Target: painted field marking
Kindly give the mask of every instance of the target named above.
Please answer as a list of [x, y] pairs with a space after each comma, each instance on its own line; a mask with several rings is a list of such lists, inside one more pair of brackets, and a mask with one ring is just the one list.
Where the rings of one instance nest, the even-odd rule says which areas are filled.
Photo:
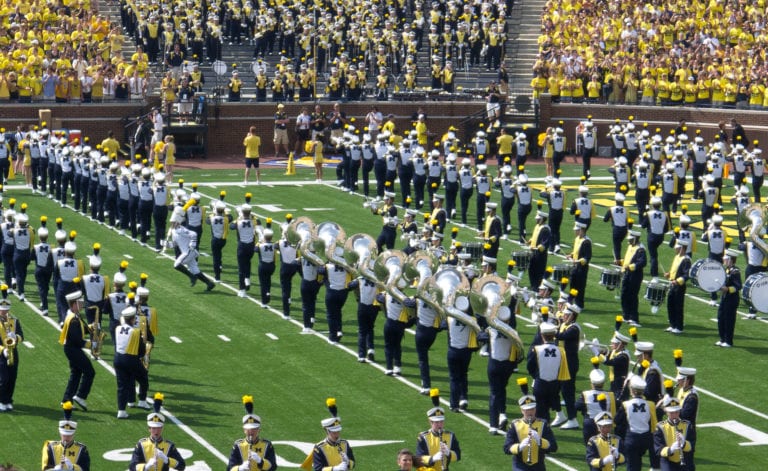
[[225, 342], [229, 342], [232, 340], [226, 336], [222, 334], [220, 334], [216, 336], [221, 340]]
[[36, 347], [30, 342], [25, 340], [21, 343], [26, 347], [30, 349], [34, 349]]
[[302, 210], [308, 212], [327, 211], [335, 211], [335, 208], [302, 208]]
[[175, 336], [171, 336], [170, 339], [172, 341], [175, 343], [180, 344], [182, 343], [182, 340], [179, 338]]
[[123, 254], [123, 257], [127, 259], [133, 259], [134, 257], [129, 254]]
[[604, 244], [596, 242], [593, 241], [593, 244], [597, 246], [602, 248], [606, 248], [607, 246]]
[[599, 327], [591, 323], [590, 323], [585, 322], [585, 323], [581, 324], [592, 329], [599, 329]]
[[743, 437], [749, 441], [739, 443], [740, 446], [747, 446], [768, 445], [768, 434], [734, 420], [713, 423], [697, 424], [697, 428], [704, 428], [719, 427]]
[[266, 333], [265, 335], [272, 340], [278, 340], [278, 337], [275, 335], [271, 333]]

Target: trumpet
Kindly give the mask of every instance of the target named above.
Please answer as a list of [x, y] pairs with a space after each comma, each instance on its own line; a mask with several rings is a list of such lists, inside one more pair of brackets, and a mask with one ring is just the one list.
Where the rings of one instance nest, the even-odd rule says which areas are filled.
[[582, 331], [582, 336], [581, 340], [579, 344], [579, 352], [587, 348], [591, 351], [594, 356], [598, 356], [601, 354], [605, 354], [609, 351], [609, 346], [600, 344], [597, 338], [593, 338], [590, 342], [586, 337], [586, 333]]
[[6, 360], [8, 366], [15, 366], [15, 351], [17, 343], [14, 332], [13, 321], [9, 318], [8, 320], [3, 322], [3, 327], [6, 333], [6, 337], [4, 342], [4, 346], [8, 353]]

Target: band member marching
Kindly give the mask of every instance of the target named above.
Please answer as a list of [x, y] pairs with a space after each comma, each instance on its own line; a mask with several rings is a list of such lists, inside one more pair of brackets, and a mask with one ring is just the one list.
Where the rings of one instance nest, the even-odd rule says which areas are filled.
[[517, 382], [524, 395], [517, 401], [522, 413], [522, 417], [514, 420], [506, 434], [505, 442], [503, 447], [504, 453], [513, 456], [513, 463], [512, 467], [514, 471], [538, 471], [546, 469], [545, 454], [558, 452], [558, 445], [554, 435], [547, 421], [536, 416], [537, 403], [535, 398], [528, 393], [528, 378], [519, 378]]
[[261, 418], [253, 413], [253, 396], [246, 395], [242, 398], [246, 413], [241, 420], [245, 437], [235, 441], [231, 451], [227, 467], [228, 471], [267, 471], [276, 469], [276, 458], [274, 448], [269, 440], [260, 438], [261, 424]]
[[90, 471], [90, 456], [87, 447], [82, 443], [75, 441], [74, 438], [77, 428], [77, 422], [72, 420], [72, 412], [73, 406], [71, 402], [67, 401], [62, 404], [64, 412], [64, 420], [59, 421], [58, 425], [60, 440], [55, 441], [51, 440], [44, 443], [42, 451], [42, 470], [61, 470]]

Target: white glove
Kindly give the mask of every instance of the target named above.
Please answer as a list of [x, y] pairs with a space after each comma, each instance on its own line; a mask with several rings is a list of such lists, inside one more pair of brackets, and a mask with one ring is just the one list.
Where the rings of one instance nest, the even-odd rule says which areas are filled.
[[163, 463], [167, 464], [169, 459], [168, 460], [168, 456], [162, 451], [158, 450], [156, 453], [156, 458], [163, 462]]
[[526, 303], [527, 307], [531, 309], [535, 306], [536, 302], [536, 300], [535, 299], [531, 297]]
[[239, 471], [250, 471], [250, 465], [249, 461], [245, 461], [247, 462], [242, 463], [238, 468]]
[[345, 461], [340, 464], [332, 467], [332, 470], [335, 471], [347, 471], [348, 469], [348, 463]]
[[530, 437], [538, 444], [540, 444], [541, 439], [537, 431], [535, 430], [531, 430], [530, 433]]
[[441, 451], [439, 451], [430, 457], [433, 463], [440, 462], [442, 461], [443, 457], [443, 452]]
[[263, 460], [262, 459], [262, 458], [258, 453], [254, 452], [250, 452], [249, 455], [249, 459], [256, 462], [257, 464], [261, 464]]
[[151, 469], [156, 468], [156, 460], [153, 456], [153, 458], [150, 458], [146, 463], [144, 469]]
[[606, 464], [606, 465], [614, 463], [614, 459], [613, 455], [610, 454], [604, 458], [603, 459], [604, 464]]
[[3, 356], [5, 356], [7, 358], [9, 355], [9, 350], [10, 349], [6, 348], [2, 351]]
[[450, 454], [450, 449], [449, 449], [447, 444], [442, 442], [440, 444], [440, 451], [444, 454], [442, 455], [446, 456]]
[[611, 447], [611, 453], [615, 460], [618, 460], [620, 455], [618, 448], [614, 447]]
[[65, 457], [63, 461], [62, 469], [71, 470], [75, 469], [74, 468], [73, 464], [70, 459]]
[[99, 342], [97, 341], [92, 341], [91, 344], [91, 348], [92, 350], [96, 350], [98, 348]]
[[670, 452], [675, 453], [680, 449], [679, 443], [676, 440], [669, 448]]
[[529, 437], [527, 437], [520, 442], [520, 447], [521, 449], [530, 447], [531, 441]]
[[150, 363], [150, 357], [149, 355], [145, 355], [143, 358], [144, 363], [148, 366]]
[[8, 332], [7, 334], [7, 338], [9, 339], [13, 339], [15, 340], [17, 336], [16, 336], [15, 332]]

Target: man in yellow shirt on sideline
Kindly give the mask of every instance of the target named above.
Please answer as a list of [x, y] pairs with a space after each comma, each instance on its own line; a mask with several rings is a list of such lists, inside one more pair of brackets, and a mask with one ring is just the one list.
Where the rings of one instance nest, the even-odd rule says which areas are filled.
[[256, 133], [256, 126], [251, 126], [248, 133], [243, 142], [245, 149], [245, 172], [244, 183], [248, 183], [251, 167], [255, 168], [256, 176], [256, 183], [257, 185], [261, 183], [260, 178], [261, 178], [259, 166], [260, 149], [261, 141], [260, 137]]
[[113, 154], [117, 154], [119, 150], [120, 146], [119, 142], [114, 138], [114, 133], [110, 130], [106, 139], [101, 142], [101, 147], [105, 155], [111, 156]]

